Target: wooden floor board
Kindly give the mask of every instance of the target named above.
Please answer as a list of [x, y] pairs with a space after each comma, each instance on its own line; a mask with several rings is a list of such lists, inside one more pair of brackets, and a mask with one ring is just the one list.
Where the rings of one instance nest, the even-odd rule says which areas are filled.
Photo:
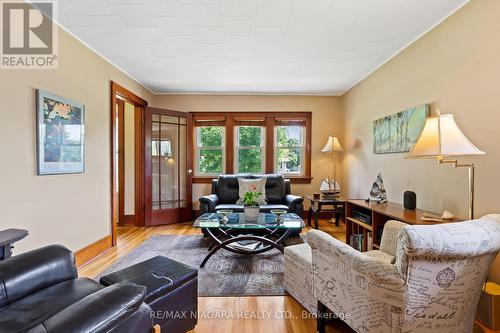
[[[290, 296], [275, 296], [255, 297], [250, 297], [199, 297], [199, 321], [193, 333], [231, 333], [235, 332], [242, 333], [280, 333], [284, 332], [301, 333], [316, 333], [316, 320], [296, 301]], [[184, 235], [201, 234], [198, 229], [192, 228], [191, 223], [178, 224], [146, 228], [142, 227], [119, 227], [117, 233], [117, 246], [112, 248], [89, 263], [79, 268], [79, 275], [92, 278], [100, 274], [114, 263], [152, 236], [169, 234]], [[345, 242], [345, 230], [343, 224], [339, 227], [325, 220], [320, 220], [320, 229]], [[327, 333], [340, 332], [352, 332], [347, 326], [336, 323], [327, 327]], [[303, 231], [307, 232], [308, 228]]]

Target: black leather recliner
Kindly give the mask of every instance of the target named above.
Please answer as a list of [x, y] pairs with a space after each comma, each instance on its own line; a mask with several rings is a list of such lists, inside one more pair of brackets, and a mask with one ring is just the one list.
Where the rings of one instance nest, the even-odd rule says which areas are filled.
[[33, 333], [104, 332], [114, 333], [123, 332], [150, 333], [152, 328], [151, 308], [144, 301], [146, 291], [145, 287], [129, 283], [120, 283], [106, 288], [90, 278], [78, 278], [73, 253], [62, 246], [52, 245], [18, 255], [0, 262], [0, 333], [25, 332]]
[[266, 205], [260, 205], [261, 212], [268, 212], [273, 209], [284, 209], [291, 213], [303, 216], [303, 197], [291, 195], [290, 180], [279, 174], [256, 175], [242, 174], [234, 174], [232, 175], [222, 175], [217, 179], [212, 179], [212, 185], [211, 194], [200, 198], [200, 213], [211, 213], [221, 209], [230, 209], [234, 212], [243, 212], [243, 205], [236, 204], [239, 198], [239, 186], [238, 177], [242, 177], [248, 179], [254, 179], [266, 176]]

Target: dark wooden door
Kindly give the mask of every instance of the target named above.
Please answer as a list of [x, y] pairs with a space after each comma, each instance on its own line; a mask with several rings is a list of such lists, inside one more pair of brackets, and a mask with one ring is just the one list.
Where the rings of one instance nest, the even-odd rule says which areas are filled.
[[187, 136], [188, 113], [154, 108], [146, 107], [144, 124], [145, 134], [145, 222], [147, 226], [184, 222], [190, 220], [192, 216], [192, 185], [192, 171], [190, 167], [190, 154], [188, 149], [191, 145], [191, 138]]

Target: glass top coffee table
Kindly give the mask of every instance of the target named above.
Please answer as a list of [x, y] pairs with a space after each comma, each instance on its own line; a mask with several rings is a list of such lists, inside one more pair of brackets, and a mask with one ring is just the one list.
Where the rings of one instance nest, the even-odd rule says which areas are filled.
[[[200, 265], [200, 268], [204, 266], [211, 256], [221, 249], [240, 254], [248, 255], [259, 254], [274, 249], [284, 252], [284, 242], [289, 236], [294, 229], [305, 227], [304, 221], [297, 215], [293, 213], [287, 213], [280, 216], [270, 213], [259, 213], [258, 218], [252, 221], [247, 221], [244, 213], [232, 213], [227, 216], [227, 222], [222, 214], [214, 213], [205, 213], [194, 222], [193, 227], [204, 229], [214, 243], [209, 248], [209, 252]], [[259, 235], [252, 234], [252, 232], [258, 233]]]

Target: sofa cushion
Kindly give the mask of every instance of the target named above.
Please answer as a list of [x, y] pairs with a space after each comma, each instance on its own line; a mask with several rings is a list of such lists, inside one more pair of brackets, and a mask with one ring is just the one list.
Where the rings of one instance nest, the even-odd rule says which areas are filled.
[[219, 199], [219, 203], [224, 204], [235, 204], [239, 197], [239, 186], [238, 179], [236, 175], [221, 175], [218, 179], [217, 191], [217, 195]]
[[260, 206], [260, 212], [269, 212], [276, 209], [284, 210], [288, 211], [289, 209], [289, 207], [285, 205], [281, 204], [266, 204], [268, 205], [264, 205]]
[[[231, 210], [236, 213], [240, 213], [244, 211], [244, 209], [243, 205], [231, 204], [222, 204], [216, 206], [216, 210]], [[260, 212], [270, 212], [271, 210], [278, 209], [289, 210], [289, 207], [285, 205], [279, 204], [274, 204], [272, 205], [261, 205], [260, 208]]]
[[233, 204], [220, 204], [215, 207], [216, 211], [219, 210], [231, 210], [236, 213], [241, 212], [243, 212], [243, 205]]
[[386, 263], [393, 264], [395, 263], [395, 256], [392, 255], [384, 252], [380, 250], [369, 250], [371, 251], [366, 251], [363, 253], [375, 259]]
[[99, 290], [104, 287], [92, 279], [84, 278], [79, 278], [68, 280], [57, 284], [20, 299], [4, 307], [0, 308], [0, 332], [23, 332], [38, 325], [70, 305]]
[[266, 200], [268, 204], [280, 204], [285, 202], [286, 192], [285, 179], [283, 175], [277, 174], [271, 174], [266, 176], [267, 177], [266, 186]]

